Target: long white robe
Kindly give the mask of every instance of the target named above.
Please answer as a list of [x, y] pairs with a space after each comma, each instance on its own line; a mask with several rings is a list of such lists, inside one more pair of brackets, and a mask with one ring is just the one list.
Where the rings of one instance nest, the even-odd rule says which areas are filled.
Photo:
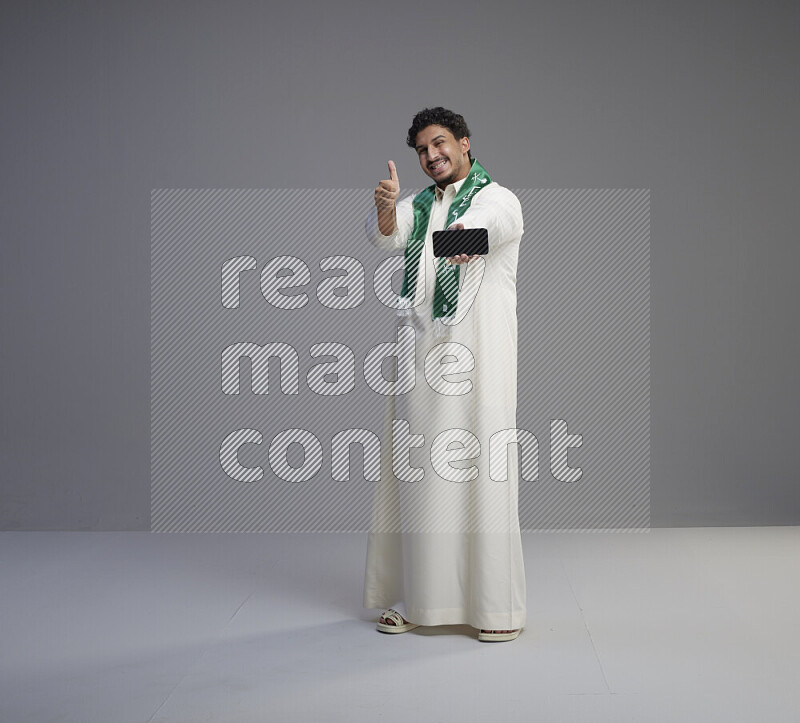
[[[382, 443], [381, 480], [376, 484], [372, 519], [368, 540], [363, 603], [366, 608], [394, 608], [410, 621], [422, 625], [467, 624], [479, 629], [515, 629], [524, 627], [526, 618], [526, 590], [518, 512], [518, 444], [501, 445], [491, 469], [496, 479], [490, 479], [490, 440], [493, 434], [516, 429], [517, 361], [516, 269], [523, 224], [520, 204], [513, 192], [493, 182], [476, 193], [468, 210], [456, 221], [468, 228], [488, 228], [489, 255], [461, 266], [457, 320], [445, 338], [434, 336], [432, 317], [435, 279], [432, 232], [444, 229], [450, 204], [464, 180], [436, 192], [418, 272], [417, 302], [424, 298], [408, 316], [397, 317], [398, 326], [412, 326], [415, 333], [415, 386], [408, 394], [387, 397]], [[412, 194], [397, 204], [397, 228], [391, 236], [381, 235], [374, 207], [366, 220], [368, 241], [384, 251], [403, 251], [413, 228]], [[425, 446], [392, 456], [392, 420], [407, 420], [409, 435], [421, 435]], [[425, 364], [430, 350], [445, 342], [462, 346], [440, 346], [428, 360], [428, 370], [435, 387], [436, 369], [441, 369], [436, 391], [425, 377]], [[467, 393], [453, 394], [454, 382], [472, 381]], [[457, 360], [458, 373], [449, 372], [442, 382], [445, 364]], [[410, 482], [410, 467], [422, 468], [423, 478]], [[453, 443], [459, 439], [464, 449], [452, 453]], [[468, 434], [446, 430], [466, 430], [478, 440], [479, 449]], [[434, 451], [434, 440], [443, 431], [442, 442]], [[506, 481], [495, 472], [508, 472]]]

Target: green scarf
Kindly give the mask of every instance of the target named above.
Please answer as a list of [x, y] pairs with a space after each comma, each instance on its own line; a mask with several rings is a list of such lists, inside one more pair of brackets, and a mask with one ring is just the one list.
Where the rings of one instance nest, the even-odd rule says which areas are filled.
[[[409, 315], [414, 302], [420, 256], [423, 250], [436, 188], [435, 183], [417, 194], [413, 202], [414, 226], [405, 250], [405, 275], [402, 289], [397, 305], [399, 315]], [[436, 279], [433, 306], [433, 317], [435, 333], [441, 336], [446, 332], [445, 320], [455, 317], [458, 301], [460, 264], [449, 264], [445, 258], [438, 258], [436, 262]], [[477, 192], [493, 181], [477, 159], [473, 159], [471, 169], [449, 207], [445, 228], [449, 228], [469, 207]]]

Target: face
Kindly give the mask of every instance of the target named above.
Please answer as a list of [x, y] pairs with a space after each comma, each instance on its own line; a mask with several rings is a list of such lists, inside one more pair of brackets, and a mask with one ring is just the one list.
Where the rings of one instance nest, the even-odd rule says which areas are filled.
[[438, 125], [431, 125], [421, 130], [416, 136], [416, 149], [422, 170], [442, 188], [467, 176], [471, 166], [471, 162], [467, 153], [470, 147], [469, 138], [456, 139], [450, 130]]

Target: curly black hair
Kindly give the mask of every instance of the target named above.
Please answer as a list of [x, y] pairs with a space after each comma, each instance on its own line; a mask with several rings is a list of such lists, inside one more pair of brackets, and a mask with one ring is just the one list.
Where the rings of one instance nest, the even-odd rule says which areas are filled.
[[[465, 137], [469, 138], [471, 134], [466, 122], [462, 116], [442, 107], [426, 108], [416, 114], [409, 129], [406, 142], [410, 148], [416, 148], [416, 139], [419, 132], [430, 125], [438, 125], [448, 129], [457, 140]], [[472, 154], [468, 149], [468, 158], [472, 160]]]

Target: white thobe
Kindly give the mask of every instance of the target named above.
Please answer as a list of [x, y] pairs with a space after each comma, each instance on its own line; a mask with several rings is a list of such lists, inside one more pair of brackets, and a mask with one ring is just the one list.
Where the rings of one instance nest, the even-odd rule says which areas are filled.
[[[518, 444], [498, 445], [498, 455], [508, 463], [490, 467], [490, 440], [516, 428], [517, 364], [516, 273], [523, 224], [520, 203], [511, 191], [493, 182], [476, 193], [468, 209], [455, 221], [467, 227], [488, 229], [489, 254], [461, 266], [457, 321], [445, 338], [434, 336], [432, 317], [435, 279], [432, 233], [445, 228], [450, 204], [464, 180], [437, 189], [419, 265], [415, 307], [408, 316], [398, 317], [398, 326], [412, 326], [415, 333], [414, 388], [407, 394], [387, 397], [380, 479], [376, 486], [368, 541], [363, 603], [366, 608], [393, 608], [411, 622], [423, 625], [466, 624], [479, 629], [515, 629], [525, 627], [526, 590], [518, 512]], [[413, 229], [412, 194], [396, 204], [397, 227], [391, 236], [381, 235], [374, 207], [366, 220], [368, 240], [383, 251], [403, 251]], [[425, 445], [392, 459], [392, 419], [407, 420], [408, 434], [421, 436]], [[471, 380], [466, 393], [453, 394], [453, 383]], [[411, 482], [409, 466], [421, 469], [423, 477]], [[434, 390], [425, 375], [426, 358], [434, 387], [439, 369], [439, 385]], [[445, 371], [445, 365], [457, 359], [459, 372]], [[451, 453], [453, 442], [465, 448]]]

